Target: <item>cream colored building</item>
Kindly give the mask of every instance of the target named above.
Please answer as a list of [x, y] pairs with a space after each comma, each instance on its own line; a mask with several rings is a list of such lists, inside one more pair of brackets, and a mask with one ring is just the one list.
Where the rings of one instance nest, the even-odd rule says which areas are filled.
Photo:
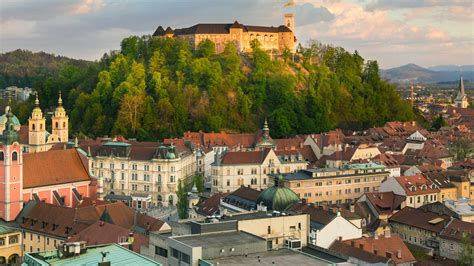
[[371, 192], [378, 191], [381, 183], [388, 178], [390, 172], [387, 171], [385, 166], [374, 163], [369, 163], [365, 164], [351, 164], [341, 168], [321, 168], [304, 170], [293, 173], [280, 175], [276, 174], [270, 175], [274, 178], [282, 178], [284, 186], [293, 190], [300, 198], [305, 199], [310, 203], [320, 204], [324, 203], [331, 204], [337, 204], [354, 202], [366, 192]]
[[290, 173], [307, 168], [307, 163], [299, 152], [295, 150], [283, 151], [277, 151], [267, 148], [262, 150], [242, 152], [227, 152], [220, 158], [216, 158], [212, 167], [212, 192], [231, 192], [237, 189], [242, 185], [249, 186], [254, 189], [264, 189], [269, 187], [269, 183], [268, 174], [285, 173]]
[[194, 151], [186, 146], [164, 145], [153, 142], [121, 142], [115, 141], [101, 142], [94, 141], [81, 143], [82, 150], [87, 151], [89, 162], [89, 168], [94, 176], [98, 177], [98, 192], [101, 198], [109, 194], [131, 196], [135, 205], [132, 207], [139, 208], [145, 208], [160, 203], [164, 205], [176, 205], [177, 201], [176, 191], [180, 180], [183, 184], [189, 184], [192, 178], [196, 173], [196, 156]]
[[197, 49], [198, 45], [205, 40], [210, 40], [215, 43], [217, 53], [223, 52], [226, 44], [231, 42], [234, 43], [239, 52], [249, 52], [252, 50], [251, 45], [254, 40], [258, 41], [262, 49], [275, 52], [280, 53], [286, 48], [294, 52], [295, 48], [296, 38], [294, 32], [295, 23], [293, 14], [286, 14], [284, 18], [284, 25], [276, 27], [242, 25], [236, 21], [232, 24], [197, 24], [188, 28], [175, 29], [173, 30], [169, 27], [165, 29], [160, 25], [152, 35], [161, 38], [179, 38], [187, 41], [193, 49]]
[[0, 265], [6, 265], [11, 263], [13, 265], [20, 262], [20, 257], [23, 257], [21, 231], [16, 229], [7, 227], [0, 224]]

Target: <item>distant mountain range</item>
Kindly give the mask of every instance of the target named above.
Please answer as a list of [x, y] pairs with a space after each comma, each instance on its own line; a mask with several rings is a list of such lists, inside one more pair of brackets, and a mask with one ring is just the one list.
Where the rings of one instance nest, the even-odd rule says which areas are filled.
[[[441, 65], [428, 68], [424, 68], [415, 64], [408, 64], [399, 67], [383, 70], [380, 71], [383, 79], [391, 80], [389, 81], [393, 82], [402, 83], [406, 82], [421, 83], [433, 83], [453, 81], [459, 80], [460, 73], [460, 67], [453, 65]], [[465, 65], [461, 67], [464, 79], [465, 80], [474, 81], [474, 65]]]

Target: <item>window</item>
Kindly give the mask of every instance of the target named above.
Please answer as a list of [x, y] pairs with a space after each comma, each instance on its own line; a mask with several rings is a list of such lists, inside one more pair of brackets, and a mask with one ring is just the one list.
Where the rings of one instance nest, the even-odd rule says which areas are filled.
[[345, 189], [345, 194], [351, 194], [351, 189]]
[[171, 248], [172, 254], [173, 257], [179, 259], [179, 251], [173, 248]]
[[227, 180], [226, 184], [228, 185], [226, 186], [230, 186], [230, 180]]
[[148, 193], [149, 189], [149, 185], [144, 185], [144, 191], [147, 191]]
[[360, 188], [355, 188], [354, 191], [356, 193], [360, 193]]
[[137, 165], [135, 164], [132, 165], [132, 170], [137, 170]]
[[125, 178], [125, 174], [123, 171], [121, 174], [121, 180], [124, 180]]
[[15, 236], [10, 236], [9, 239], [9, 244], [15, 244], [19, 243], [18, 235], [13, 235]]
[[4, 242], [6, 242], [6, 238], [5, 237], [1, 237], [0, 240], [0, 246], [3, 246], [7, 243]]
[[137, 189], [137, 184], [132, 184], [132, 190], [136, 191]]
[[157, 246], [155, 246], [155, 254], [160, 256], [163, 257], [168, 257], [168, 250]]
[[266, 185], [266, 178], [263, 178], [263, 184]]
[[134, 181], [138, 180], [138, 174], [136, 173], [132, 173], [132, 180], [136, 180]]
[[351, 184], [351, 180], [350, 179], [346, 179], [348, 180], [345, 180], [345, 184]]
[[46, 238], [47, 244], [48, 246], [50, 243], [50, 238], [48, 237]]
[[0, 161], [4, 161], [4, 153], [2, 152], [0, 152]]
[[244, 173], [243, 169], [238, 169], [237, 172], [238, 175], [243, 175]]
[[144, 174], [144, 181], [150, 181], [150, 175], [148, 174]]
[[121, 189], [124, 190], [125, 188], [124, 184], [121, 184]]
[[149, 165], [144, 165], [144, 169], [145, 171], [149, 171]]
[[12, 154], [12, 159], [13, 161], [17, 161], [18, 159], [18, 154], [15, 150]]
[[170, 180], [169, 178], [170, 182], [169, 180], [170, 183], [175, 183], [175, 176], [170, 176]]
[[256, 168], [252, 168], [251, 170], [251, 174], [257, 174], [257, 169]]
[[171, 166], [171, 172], [175, 172], [175, 167], [173, 166]]
[[185, 253], [181, 253], [181, 260], [185, 263], [189, 265], [190, 263], [190, 257], [189, 255]]
[[40, 240], [40, 235], [38, 235], [37, 237], [37, 241], [39, 244]]
[[271, 234], [271, 226], [268, 226], [267, 229], [267, 234]]
[[417, 196], [417, 203], [420, 203], [421, 199], [420, 196]]
[[114, 164], [112, 162], [110, 165], [110, 169], [114, 169]]
[[360, 183], [360, 179], [355, 179], [354, 182], [356, 183]]
[[364, 192], [369, 192], [370, 190], [370, 188], [368, 187], [364, 187]]

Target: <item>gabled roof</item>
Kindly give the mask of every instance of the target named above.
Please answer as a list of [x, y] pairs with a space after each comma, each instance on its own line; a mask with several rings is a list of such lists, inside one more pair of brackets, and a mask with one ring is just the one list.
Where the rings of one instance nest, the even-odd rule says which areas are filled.
[[361, 260], [362, 262], [369, 263], [382, 263], [386, 264], [390, 262], [390, 259], [383, 256], [376, 255], [373, 253], [371, 253], [359, 248], [351, 246], [350, 244], [346, 244], [338, 240], [335, 240], [328, 249], [345, 255], [347, 255], [346, 256], [355, 258]]
[[388, 192], [379, 192], [365, 193], [368, 202], [374, 207], [378, 214], [392, 214], [396, 210], [402, 209], [401, 208], [402, 203], [406, 200], [406, 196], [397, 195], [392, 191]]
[[471, 243], [474, 243], [474, 223], [466, 222], [458, 220], [459, 219], [452, 218], [451, 220], [445, 229], [441, 232], [440, 237], [443, 238], [459, 242], [461, 242], [465, 233], [469, 234]]
[[75, 149], [70, 149], [66, 150], [55, 150], [37, 153], [25, 153], [23, 156], [23, 188], [29, 188], [77, 182], [86, 181], [91, 181], [88, 171], [81, 158], [82, 155]]
[[437, 233], [440, 233], [448, 222], [450, 221], [451, 217], [447, 215], [435, 213], [429, 211], [425, 211], [421, 209], [417, 209], [410, 207], [406, 207], [396, 213], [389, 218], [389, 222], [394, 222], [410, 226]]
[[395, 234], [389, 236], [381, 235], [376, 238], [371, 237], [371, 238], [364, 237], [356, 239], [342, 241], [346, 244], [360, 249], [370, 253], [374, 254], [376, 249], [378, 255], [383, 256], [387, 256], [387, 254], [391, 254], [391, 260], [397, 264], [415, 262], [416, 260], [408, 248], [400, 237], [400, 236]]
[[221, 200], [222, 199], [229, 194], [219, 193], [215, 193], [210, 197], [197, 205], [197, 212], [200, 214], [207, 216], [211, 216], [219, 212], [219, 208]]
[[229, 152], [225, 153], [221, 159], [220, 165], [244, 164], [261, 164], [266, 158], [270, 152], [274, 152], [270, 149], [265, 149], [263, 150], [256, 151], [242, 152]]
[[433, 193], [439, 193], [438, 185], [428, 180], [423, 174], [418, 174], [413, 176], [405, 176], [393, 177], [400, 185], [404, 189], [406, 194], [409, 196], [417, 195], [421, 195]]
[[149, 237], [133, 231], [129, 229], [124, 228], [120, 226], [100, 221], [98, 221], [93, 224], [89, 226], [77, 234], [65, 241], [70, 242], [86, 241], [87, 246], [93, 246], [105, 244], [109, 244], [116, 243], [127, 242], [127, 239], [130, 235], [133, 236], [133, 242], [132, 246], [132, 250], [139, 253], [142, 245], [149, 245]]

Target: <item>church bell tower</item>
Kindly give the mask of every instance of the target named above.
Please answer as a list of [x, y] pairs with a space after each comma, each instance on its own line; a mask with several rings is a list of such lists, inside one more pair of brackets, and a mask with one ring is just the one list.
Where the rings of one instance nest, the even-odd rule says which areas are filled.
[[62, 98], [61, 93], [60, 91], [58, 101], [58, 105], [54, 112], [52, 119], [52, 133], [58, 136], [59, 138], [59, 142], [67, 142], [68, 140], [68, 117], [64, 108], [62, 104]]
[[38, 94], [36, 94], [35, 106], [32, 112], [31, 116], [28, 121], [29, 127], [29, 138], [28, 142], [29, 146], [29, 152], [36, 152], [45, 151], [46, 131], [46, 126], [45, 119], [41, 110], [39, 104]]
[[23, 195], [23, 183], [22, 160], [22, 154], [21, 147], [18, 141], [18, 134], [15, 129], [12, 117], [13, 116], [9, 107], [7, 107], [7, 112], [6, 114], [7, 120], [5, 124], [5, 128], [0, 138], [1, 143], [0, 146], [0, 218], [6, 221], [13, 221], [20, 212], [22, 208], [23, 203], [22, 199]]

